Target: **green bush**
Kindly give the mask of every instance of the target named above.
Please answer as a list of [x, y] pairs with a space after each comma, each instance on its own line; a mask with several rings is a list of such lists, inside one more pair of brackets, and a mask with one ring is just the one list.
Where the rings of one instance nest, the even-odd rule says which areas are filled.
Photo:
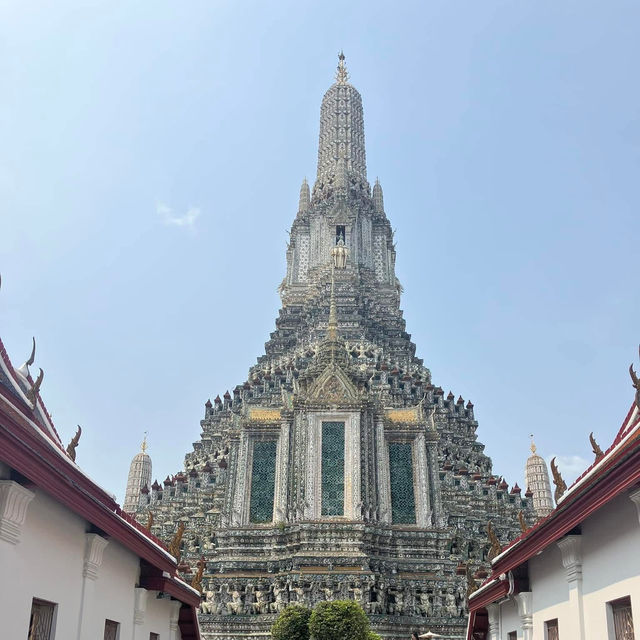
[[366, 640], [382, 640], [381, 636], [372, 631], [368, 631], [367, 633]]
[[288, 605], [278, 616], [271, 629], [272, 640], [309, 640], [310, 635], [309, 626], [309, 620], [311, 616], [311, 611], [307, 608], [296, 604]]
[[336, 601], [318, 603], [312, 612], [309, 624], [311, 635], [314, 640], [374, 640], [369, 634], [369, 621], [362, 607], [357, 602], [336, 600]]

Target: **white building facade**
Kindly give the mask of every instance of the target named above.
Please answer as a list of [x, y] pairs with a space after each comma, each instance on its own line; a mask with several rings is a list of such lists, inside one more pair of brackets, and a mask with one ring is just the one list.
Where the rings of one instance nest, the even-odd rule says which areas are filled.
[[640, 409], [634, 404], [610, 448], [594, 462], [560, 499], [551, 514], [526, 531], [492, 561], [492, 573], [482, 586], [472, 594], [469, 603], [470, 611], [467, 640], [633, 640], [640, 637]]
[[27, 364], [16, 371], [13, 367], [0, 340], [0, 619], [0, 637], [17, 640], [200, 640], [197, 614], [201, 594], [178, 578], [176, 560], [161, 543], [123, 512], [113, 497], [90, 480], [73, 461], [75, 451], [65, 451], [39, 395], [39, 384], [30, 377]]

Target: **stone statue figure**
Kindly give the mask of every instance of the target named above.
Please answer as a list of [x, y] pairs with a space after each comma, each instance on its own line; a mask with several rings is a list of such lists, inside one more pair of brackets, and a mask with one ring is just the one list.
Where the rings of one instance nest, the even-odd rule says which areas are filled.
[[458, 608], [455, 595], [453, 589], [449, 588], [444, 595], [445, 611], [447, 615], [455, 617], [458, 615]]
[[228, 613], [232, 615], [242, 615], [244, 612], [244, 606], [241, 593], [236, 584], [233, 587], [227, 586], [227, 593], [231, 596], [231, 600], [226, 603]]
[[249, 583], [246, 585], [245, 590], [244, 607], [247, 613], [252, 614], [258, 614], [255, 594], [255, 590], [253, 585]]
[[266, 590], [264, 585], [258, 585], [255, 591], [256, 602], [257, 612], [261, 614], [269, 613], [270, 597], [270, 592], [267, 588]]
[[289, 604], [289, 588], [288, 584], [282, 581], [278, 581], [273, 587], [274, 602], [272, 602], [270, 607], [272, 613], [279, 613]]
[[369, 614], [383, 614], [385, 611], [385, 587], [384, 583], [377, 583], [371, 590], [371, 600], [369, 604]]
[[426, 617], [430, 617], [432, 614], [432, 608], [429, 596], [426, 592], [422, 592], [418, 594], [418, 610], [420, 614]]
[[200, 607], [201, 613], [206, 614], [218, 614], [218, 605], [216, 596], [217, 594], [213, 591], [206, 591], [205, 595], [205, 599], [201, 602]]
[[294, 583], [293, 588], [294, 593], [295, 591], [296, 597], [296, 603], [304, 605], [306, 601], [306, 596], [305, 589], [298, 583]]

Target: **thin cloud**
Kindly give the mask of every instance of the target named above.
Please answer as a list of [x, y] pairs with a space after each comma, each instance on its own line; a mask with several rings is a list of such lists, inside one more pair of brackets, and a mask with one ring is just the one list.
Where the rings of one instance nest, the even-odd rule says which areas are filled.
[[182, 227], [193, 228], [196, 220], [200, 216], [201, 212], [200, 208], [196, 207], [190, 207], [184, 214], [180, 215], [175, 214], [172, 208], [165, 203], [159, 201], [156, 206], [157, 213], [164, 225]]
[[[590, 463], [587, 459], [577, 455], [559, 455], [555, 457], [558, 468], [567, 484], [571, 482], [586, 470]], [[549, 464], [553, 456], [551, 456], [548, 461]]]

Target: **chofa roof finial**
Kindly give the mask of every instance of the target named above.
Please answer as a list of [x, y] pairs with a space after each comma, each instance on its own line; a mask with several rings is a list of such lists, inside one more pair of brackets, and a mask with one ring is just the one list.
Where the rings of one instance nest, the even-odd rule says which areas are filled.
[[556, 486], [554, 493], [554, 498], [557, 506], [559, 500], [564, 494], [567, 489], [567, 486], [556, 464], [556, 456], [551, 461], [550, 465], [551, 467], [553, 477], [553, 481]]
[[[640, 380], [635, 372], [632, 363], [629, 368], [629, 372], [632, 380], [632, 384], [636, 391], [635, 402], [637, 407], [640, 409]], [[640, 345], [639, 347], [639, 357], [640, 355]]]

